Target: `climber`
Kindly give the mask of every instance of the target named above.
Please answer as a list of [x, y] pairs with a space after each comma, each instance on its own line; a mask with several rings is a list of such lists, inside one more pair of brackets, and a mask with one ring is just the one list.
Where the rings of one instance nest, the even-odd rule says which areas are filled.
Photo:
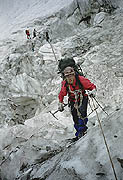
[[35, 28], [33, 31], [33, 38], [37, 37], [36, 36], [36, 34], [37, 32]]
[[45, 36], [46, 40], [47, 41], [49, 42], [50, 38], [49, 37], [48, 31], [46, 31], [46, 38]]
[[32, 51], [34, 52], [35, 45], [33, 41], [32, 44]]
[[31, 39], [29, 30], [26, 30], [25, 32], [27, 36], [27, 39]]
[[[68, 102], [69, 106], [71, 109], [71, 113], [73, 118], [74, 124], [74, 128], [76, 129], [75, 138], [77, 140], [86, 134], [88, 128], [87, 125], [88, 120], [87, 116], [88, 93], [92, 98], [93, 97], [94, 97], [96, 93], [96, 86], [92, 83], [86, 78], [76, 73], [73, 67], [66, 67], [63, 72], [64, 78], [62, 82], [62, 86], [58, 98], [59, 96], [59, 101], [58, 108], [61, 113], [64, 109], [64, 101], [63, 103], [64, 95], [65, 97], [68, 93]], [[85, 91], [85, 90], [89, 90], [87, 95]]]

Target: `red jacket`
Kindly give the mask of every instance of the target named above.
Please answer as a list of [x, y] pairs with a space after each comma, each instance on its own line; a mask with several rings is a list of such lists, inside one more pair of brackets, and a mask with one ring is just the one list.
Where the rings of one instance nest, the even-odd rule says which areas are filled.
[[[67, 91], [68, 86], [69, 87], [71, 91], [79, 90], [80, 88], [78, 84], [76, 82], [76, 78], [71, 86], [71, 84], [69, 85], [67, 84], [66, 86], [66, 81], [64, 80], [62, 81], [62, 85], [61, 90], [58, 97], [59, 97], [59, 100], [62, 104], [64, 97], [65, 96], [68, 94], [69, 94], [69, 101], [71, 101], [75, 102], [75, 97], [74, 93]], [[81, 83], [83, 87], [83, 90], [81, 90], [82, 94], [86, 96], [88, 95], [86, 93], [85, 95], [85, 90], [91, 90], [96, 89], [96, 86], [92, 83], [86, 78], [82, 76], [78, 76]]]
[[28, 36], [30, 36], [29, 30], [26, 30], [27, 37]]

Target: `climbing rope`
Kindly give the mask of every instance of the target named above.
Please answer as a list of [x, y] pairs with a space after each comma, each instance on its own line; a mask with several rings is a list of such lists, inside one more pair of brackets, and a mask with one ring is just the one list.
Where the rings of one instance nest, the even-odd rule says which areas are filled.
[[97, 98], [93, 97], [96, 102], [99, 106], [105, 113], [106, 114], [109, 116], [109, 115], [100, 104], [96, 99]]
[[97, 117], [101, 131], [104, 139], [104, 141], [108, 154], [111, 164], [115, 178], [117, 180], [118, 180], [114, 166], [111, 156], [108, 145], [106, 139], [105, 135], [104, 134], [103, 130], [100, 119], [99, 120], [99, 116], [97, 110], [95, 109], [96, 107], [94, 101], [95, 100], [97, 102], [95, 99], [95, 98], [92, 97], [91, 99], [92, 99], [93, 104]]
[[52, 45], [50, 39], [48, 32], [46, 30], [46, 37], [45, 38], [46, 40], [49, 44], [50, 45], [55, 58], [56, 62], [58, 61], [54, 50]]
[[55, 58], [56, 62], [58, 61], [54, 50], [52, 45], [50, 41], [47, 41], [50, 45]]

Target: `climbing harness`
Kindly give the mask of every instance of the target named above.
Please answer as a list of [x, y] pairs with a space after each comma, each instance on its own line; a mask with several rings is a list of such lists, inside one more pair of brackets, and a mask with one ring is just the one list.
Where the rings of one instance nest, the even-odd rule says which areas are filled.
[[[100, 119], [99, 120], [99, 116], [97, 110], [95, 109], [96, 115], [97, 115], [97, 119], [99, 123], [100, 128], [104, 139], [104, 141], [108, 154], [111, 164], [115, 178], [117, 180], [118, 180], [115, 170], [113, 162], [111, 156], [108, 145], [106, 139], [105, 135], [103, 131], [103, 130]], [[94, 101], [95, 100], [97, 102], [94, 97], [91, 97], [93, 103], [94, 109], [95, 107], [96, 108]], [[105, 111], [104, 112], [107, 114]], [[98, 104], [99, 106], [99, 103]], [[101, 106], [101, 108], [102, 108], [102, 107]]]
[[[74, 107], [77, 111], [78, 118], [79, 117], [81, 117], [81, 115], [78, 109], [81, 104], [83, 99], [82, 92], [81, 91], [83, 90], [80, 89], [72, 91], [70, 88], [70, 84], [68, 87], [69, 89], [69, 93], [73, 93], [75, 96], [75, 103], [73, 109]], [[80, 104], [78, 104], [78, 98], [80, 98]]]

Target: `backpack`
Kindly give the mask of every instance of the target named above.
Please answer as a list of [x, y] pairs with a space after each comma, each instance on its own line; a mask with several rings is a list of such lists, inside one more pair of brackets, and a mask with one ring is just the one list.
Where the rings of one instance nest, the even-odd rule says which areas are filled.
[[72, 58], [66, 58], [59, 60], [58, 68], [59, 72], [57, 73], [61, 73], [62, 78], [64, 79], [64, 75], [63, 72], [65, 68], [69, 66], [74, 68], [75, 73], [79, 75], [84, 76], [84, 75], [80, 66], [81, 65], [76, 64], [75, 60], [71, 57]]
[[[79, 85], [80, 89], [84, 90], [83, 89], [83, 86], [80, 81], [78, 76], [81, 75], [79, 76], [84, 76], [83, 72], [79, 64], [76, 64], [75, 60], [71, 57], [72, 58], [66, 58], [59, 60], [58, 68], [59, 72], [57, 73], [61, 73], [61, 77], [62, 77], [64, 81], [65, 77], [64, 79], [64, 73], [63, 72], [65, 68], [69, 66], [74, 68], [75, 73], [75, 77], [78, 85]], [[65, 85], [67, 88], [67, 81]], [[69, 91], [68, 87], [67, 90], [68, 91]]]

